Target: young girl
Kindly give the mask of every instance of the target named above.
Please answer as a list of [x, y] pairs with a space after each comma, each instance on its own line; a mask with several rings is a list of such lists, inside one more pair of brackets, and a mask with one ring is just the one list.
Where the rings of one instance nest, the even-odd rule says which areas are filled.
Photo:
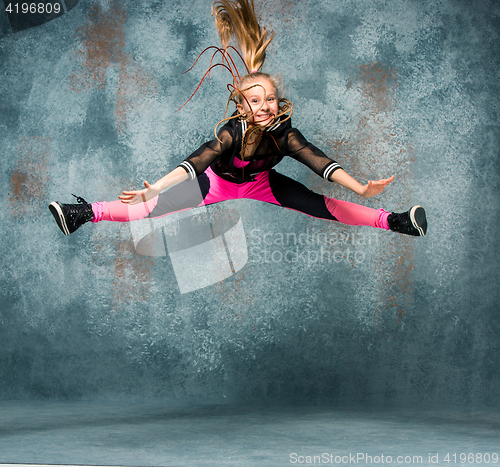
[[[415, 236], [425, 236], [427, 224], [424, 208], [417, 205], [403, 213], [391, 213], [382, 209], [378, 210], [320, 195], [311, 191], [301, 184], [277, 172], [273, 169], [286, 155], [300, 162], [328, 181], [334, 181], [366, 198], [379, 194], [394, 180], [394, 176], [362, 185], [343, 170], [338, 163], [330, 159], [320, 150], [307, 141], [299, 131], [291, 126], [292, 104], [278, 95], [278, 85], [273, 77], [261, 71], [265, 58], [265, 51], [274, 36], [265, 29], [261, 29], [256, 18], [253, 0], [221, 0], [215, 2], [212, 10], [222, 45], [217, 51], [222, 55], [222, 66], [231, 71], [234, 79], [229, 100], [236, 103], [236, 113], [219, 123], [224, 123], [213, 140], [204, 144], [172, 171], [152, 185], [145, 181], [143, 190], [124, 191], [117, 201], [89, 203], [77, 196], [77, 204], [50, 203], [49, 208], [62, 232], [67, 236], [86, 222], [114, 221], [125, 222], [152, 217], [160, 217], [173, 212], [232, 199], [245, 198], [258, 200], [295, 210], [315, 217], [353, 225], [365, 225]], [[228, 51], [233, 47], [229, 46], [231, 35], [235, 37], [241, 50], [241, 56], [249, 73], [241, 78]], [[189, 189], [188, 185], [196, 178], [200, 191]]]

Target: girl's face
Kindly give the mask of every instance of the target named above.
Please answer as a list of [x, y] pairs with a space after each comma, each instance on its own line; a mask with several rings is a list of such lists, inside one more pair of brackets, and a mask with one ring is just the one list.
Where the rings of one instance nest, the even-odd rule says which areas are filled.
[[242, 93], [245, 98], [242, 104], [238, 104], [237, 107], [240, 113], [244, 113], [249, 112], [253, 113], [253, 117], [250, 119], [250, 123], [262, 126], [266, 125], [278, 114], [278, 101], [275, 88], [271, 81], [265, 78], [260, 78], [243, 85], [243, 89], [251, 87], [252, 88]]

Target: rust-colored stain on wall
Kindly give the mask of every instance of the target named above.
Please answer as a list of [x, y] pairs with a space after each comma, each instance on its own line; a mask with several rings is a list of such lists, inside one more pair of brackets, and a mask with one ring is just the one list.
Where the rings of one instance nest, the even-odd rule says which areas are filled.
[[[359, 64], [356, 73], [349, 77], [348, 86], [359, 90], [361, 97], [361, 105], [357, 118], [353, 120], [350, 139], [335, 139], [328, 135], [321, 139], [323, 149], [348, 170], [353, 177], [364, 183], [370, 179], [386, 178], [394, 174], [396, 178], [393, 184], [411, 185], [410, 162], [411, 149], [397, 136], [405, 131], [396, 129], [387, 114], [397, 108], [396, 92], [398, 75], [396, 69], [387, 67], [380, 63]], [[406, 311], [412, 287], [411, 275], [413, 254], [413, 242], [419, 240], [397, 234], [381, 231], [376, 233], [381, 239], [385, 235], [394, 235], [389, 241], [381, 242], [381, 247], [373, 261], [374, 277], [377, 282], [378, 306], [374, 313], [379, 317], [388, 310], [395, 310], [395, 327], [399, 324]], [[311, 175], [307, 184], [314, 190], [329, 196], [365, 205], [364, 199], [336, 184], [327, 184], [316, 176]], [[345, 226], [335, 223], [325, 224], [320, 231], [328, 237], [340, 233], [347, 235], [357, 229], [368, 236], [373, 233], [365, 228]], [[390, 210], [405, 210], [415, 203], [409, 196], [409, 190], [405, 190], [405, 194], [399, 199], [398, 206], [378, 206]], [[385, 190], [390, 191], [393, 186], [389, 185]]]
[[158, 84], [150, 74], [134, 61], [133, 56], [125, 51], [126, 44], [125, 25], [127, 18], [126, 10], [120, 1], [113, 0], [109, 9], [105, 11], [98, 5], [94, 5], [89, 12], [87, 23], [77, 31], [79, 40], [74, 49], [75, 58], [82, 64], [79, 72], [72, 75], [69, 80], [70, 88], [76, 92], [88, 91], [96, 87], [102, 90], [106, 87], [106, 73], [111, 67], [115, 68], [119, 76], [115, 112], [117, 130], [121, 132], [126, 126], [128, 113], [145, 98], [156, 94]]
[[116, 225], [116, 232], [113, 239], [96, 231], [93, 236], [93, 242], [94, 262], [105, 269], [104, 277], [112, 276], [113, 280], [110, 295], [111, 311], [117, 311], [121, 309], [128, 303], [135, 303], [147, 300], [152, 281], [152, 268], [155, 264], [153, 258], [141, 255], [135, 251], [133, 241], [127, 237], [128, 229], [126, 225]]
[[122, 131], [126, 126], [129, 113], [134, 110], [135, 106], [146, 98], [150, 98], [157, 94], [157, 85], [155, 81], [150, 75], [138, 65], [127, 63], [120, 67], [120, 71], [115, 113], [117, 130]]
[[222, 316], [235, 325], [237, 321], [251, 319], [251, 311], [253, 304], [253, 299], [250, 284], [247, 282], [244, 271], [240, 271], [232, 277], [215, 284], [215, 290], [225, 307], [220, 310]]
[[[251, 292], [251, 288], [247, 282], [246, 284], [244, 268], [232, 276], [222, 281], [215, 284], [215, 290], [225, 307], [220, 311], [227, 319], [235, 321], [241, 320], [250, 315], [249, 311], [253, 305], [253, 298]], [[226, 232], [227, 229], [235, 225], [239, 218], [239, 214], [236, 210], [228, 209], [222, 205], [213, 205], [209, 207], [212, 224], [214, 227], [214, 237], [218, 237]]]
[[[285, 36], [290, 35], [292, 30], [302, 23], [305, 16], [304, 8], [307, 5], [301, 5], [298, 9], [296, 0], [260, 0], [256, 6], [256, 12], [260, 25], [281, 36]], [[272, 41], [268, 50], [272, 52], [274, 45], [274, 41]]]
[[379, 63], [371, 63], [369, 64], [363, 64], [358, 67], [358, 74], [355, 79], [362, 89], [365, 99], [364, 105], [366, 106], [364, 110], [368, 110], [371, 117], [381, 112], [386, 112], [392, 110], [397, 106], [394, 97], [394, 92], [397, 85], [397, 70], [394, 68], [388, 68]]
[[117, 308], [120, 303], [146, 301], [148, 297], [149, 285], [152, 277], [152, 273], [151, 269], [155, 262], [149, 257], [139, 255], [135, 250], [132, 240], [114, 239], [113, 243], [116, 253], [114, 264], [114, 272], [115, 278], [113, 282], [112, 301]]
[[20, 217], [25, 215], [29, 212], [34, 210], [39, 211], [46, 208], [45, 204], [49, 179], [49, 171], [48, 166], [51, 153], [51, 142], [50, 138], [33, 137], [21, 137], [16, 153], [17, 164], [11, 176], [11, 193], [9, 199], [9, 203], [11, 210], [13, 216]]
[[71, 76], [70, 83], [74, 91], [87, 91], [96, 86], [103, 90], [106, 83], [106, 70], [115, 64], [123, 64], [127, 59], [127, 55], [124, 51], [125, 41], [124, 25], [127, 18], [126, 11], [117, 1], [113, 1], [108, 11], [103, 11], [99, 5], [94, 5], [89, 12], [87, 23], [76, 32], [79, 38], [79, 48], [74, 50], [76, 54], [82, 61], [82, 72]]

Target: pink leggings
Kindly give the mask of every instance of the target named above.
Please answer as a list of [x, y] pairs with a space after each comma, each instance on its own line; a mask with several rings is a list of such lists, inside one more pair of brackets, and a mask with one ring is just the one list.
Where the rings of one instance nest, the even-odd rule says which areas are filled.
[[179, 211], [204, 205], [212, 204], [231, 199], [252, 199], [266, 202], [301, 212], [314, 217], [337, 221], [345, 224], [370, 226], [389, 230], [387, 218], [390, 214], [382, 209], [377, 210], [360, 205], [327, 197], [313, 192], [300, 183], [273, 170], [259, 173], [254, 182], [234, 183], [221, 178], [209, 168], [195, 180], [183, 182], [145, 203], [136, 204], [131, 206], [120, 201], [93, 203], [94, 222], [105, 221], [126, 222], [142, 219], [149, 217], [161, 217]]

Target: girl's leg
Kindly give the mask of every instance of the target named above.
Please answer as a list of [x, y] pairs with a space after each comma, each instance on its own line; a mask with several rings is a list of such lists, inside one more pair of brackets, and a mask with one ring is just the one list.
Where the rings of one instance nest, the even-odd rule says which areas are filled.
[[125, 204], [118, 200], [110, 202], [97, 202], [91, 204], [94, 215], [92, 222], [95, 223], [102, 221], [127, 222], [147, 218], [157, 204], [159, 196], [157, 196], [145, 203], [141, 203], [134, 205]]
[[153, 218], [160, 217], [176, 212], [196, 207], [202, 204], [210, 189], [210, 182], [206, 174], [201, 174], [196, 180], [183, 182], [145, 203], [141, 203], [134, 205], [125, 204], [119, 201], [92, 203], [92, 209], [94, 213], [94, 218], [91, 222], [109, 221], [122, 222], [126, 222], [143, 219], [149, 217]]
[[325, 203], [329, 211], [339, 222], [350, 225], [358, 225], [371, 226], [375, 228], [381, 228], [389, 231], [389, 225], [387, 220], [390, 213], [382, 209], [377, 210], [353, 203], [326, 197], [324, 197]]
[[337, 221], [350, 225], [358, 225], [371, 226], [376, 228], [389, 229], [387, 219], [390, 214], [382, 209], [377, 210], [353, 203], [348, 202], [326, 197], [313, 192], [300, 183], [272, 170], [269, 173], [269, 184], [273, 194], [278, 204], [284, 207], [302, 212], [314, 217]]
[[207, 174], [201, 174], [196, 181], [183, 182], [145, 203], [140, 203], [133, 206], [123, 203], [119, 200], [110, 202], [88, 203], [81, 197], [77, 197], [77, 204], [66, 204], [55, 201], [49, 204], [49, 209], [63, 234], [69, 235], [88, 222], [99, 222], [103, 220], [119, 222], [127, 222], [152, 217], [161, 217], [171, 213], [195, 207], [204, 204], [204, 200], [210, 189], [210, 182]]

